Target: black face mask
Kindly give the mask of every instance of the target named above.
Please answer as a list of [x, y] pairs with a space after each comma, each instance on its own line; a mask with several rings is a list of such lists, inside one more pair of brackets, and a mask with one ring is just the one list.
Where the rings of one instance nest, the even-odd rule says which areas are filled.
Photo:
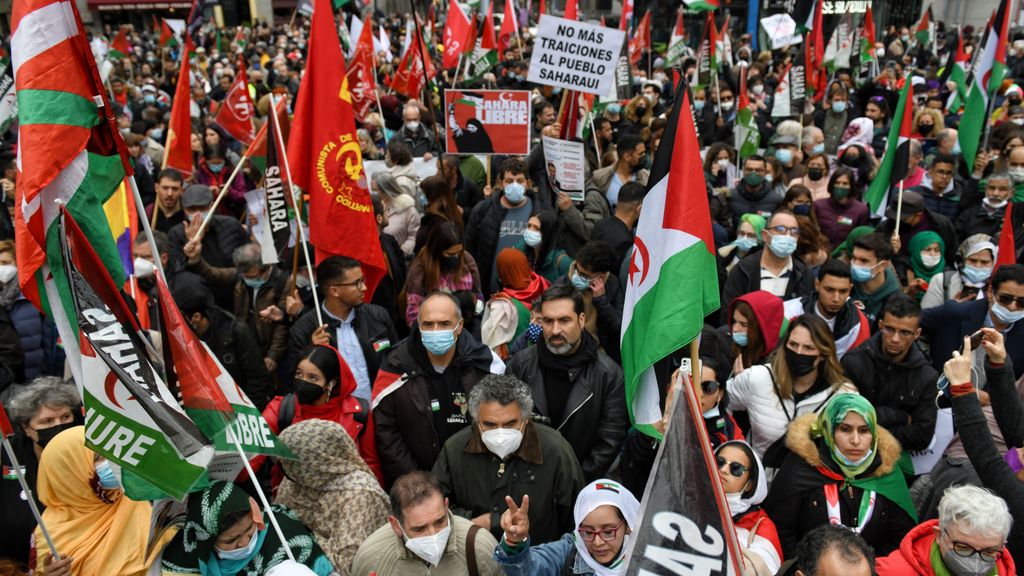
[[918, 127], [918, 131], [921, 135], [926, 136], [932, 132], [934, 125], [928, 124], [920, 124]]
[[808, 178], [812, 181], [817, 181], [821, 180], [824, 175], [824, 170], [820, 168], [815, 167], [807, 169]]
[[803, 355], [786, 348], [785, 351], [785, 358], [790, 372], [793, 377], [800, 377], [808, 374], [813, 371], [816, 367], [817, 356]]
[[852, 156], [848, 154], [842, 157], [842, 163], [848, 167], [857, 168], [860, 163], [859, 156]]
[[643, 107], [637, 107], [635, 110], [636, 114], [638, 117], [642, 117], [646, 114], [647, 110], [647, 108]]
[[45, 448], [48, 443], [56, 436], [62, 432], [78, 425], [80, 425], [74, 422], [68, 422], [70, 423], [60, 424], [47, 428], [35, 430], [38, 438], [36, 442], [41, 448]]
[[448, 271], [452, 271], [456, 269], [459, 263], [459, 255], [453, 256], [441, 256], [440, 263], [442, 270]]
[[313, 383], [300, 379], [295, 379], [293, 383], [294, 385], [296, 398], [300, 404], [309, 405], [317, 401], [324, 393], [325, 389]]

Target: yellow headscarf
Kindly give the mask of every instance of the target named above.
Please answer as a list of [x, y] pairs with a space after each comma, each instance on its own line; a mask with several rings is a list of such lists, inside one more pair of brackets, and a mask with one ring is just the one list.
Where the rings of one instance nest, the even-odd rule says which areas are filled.
[[[132, 501], [120, 493], [112, 504], [105, 503], [96, 494], [95, 453], [85, 447], [84, 427], [79, 426], [62, 432], [47, 444], [40, 461], [37, 482], [37, 492], [40, 500], [46, 507], [42, 517], [60, 556], [72, 556], [75, 573], [86, 575], [134, 576], [145, 574], [148, 566], [147, 555], [152, 507], [150, 503]], [[51, 563], [51, 554], [38, 526], [34, 535], [37, 552], [36, 573], [43, 574], [42, 567]]]

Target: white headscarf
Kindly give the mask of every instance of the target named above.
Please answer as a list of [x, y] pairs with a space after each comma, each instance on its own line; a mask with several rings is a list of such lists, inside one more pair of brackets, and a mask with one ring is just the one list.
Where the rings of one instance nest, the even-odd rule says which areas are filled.
[[[590, 513], [600, 506], [609, 505], [618, 508], [630, 530], [637, 530], [639, 521], [640, 504], [633, 494], [619, 483], [606, 479], [598, 479], [585, 487], [578, 496], [574, 508], [574, 524], [578, 527]], [[615, 576], [620, 575], [628, 560], [625, 554], [627, 547], [625, 538], [620, 553], [611, 566], [605, 566], [593, 558], [579, 534], [574, 532], [574, 540], [578, 553], [590, 568], [599, 576]]]
[[725, 446], [734, 446], [743, 450], [756, 469], [750, 470], [751, 474], [756, 476], [756, 485], [752, 494], [748, 497], [744, 497], [742, 492], [737, 495], [727, 495], [731, 515], [735, 517], [748, 511], [752, 506], [760, 504], [766, 497], [768, 493], [767, 479], [762, 462], [750, 445], [746, 442], [741, 440], [732, 440], [722, 444], [715, 450], [716, 456]]

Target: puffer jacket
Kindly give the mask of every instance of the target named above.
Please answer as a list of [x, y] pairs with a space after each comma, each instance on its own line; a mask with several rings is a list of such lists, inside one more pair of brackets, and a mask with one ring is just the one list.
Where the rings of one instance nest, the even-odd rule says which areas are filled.
[[388, 224], [384, 229], [384, 233], [392, 235], [400, 245], [406, 256], [412, 256], [421, 219], [420, 215], [415, 206], [416, 200], [411, 196], [403, 194], [390, 200], [390, 205], [387, 212]]
[[[597, 360], [569, 372], [569, 377], [573, 384], [566, 401], [565, 414], [560, 422], [550, 421], [550, 425], [560, 432], [571, 445], [582, 468], [586, 480], [590, 481], [604, 476], [616, 457], [629, 424], [625, 400], [623, 370], [603, 352], [596, 349]], [[530, 385], [534, 402], [534, 412], [544, 417], [548, 416], [547, 399], [537, 346], [531, 346], [514, 355], [509, 363], [509, 372]]]
[[[936, 530], [939, 520], [933, 519], [916, 526], [903, 538], [898, 549], [887, 556], [881, 557], [876, 560], [876, 571], [878, 576], [934, 576], [937, 572], [931, 563], [931, 552], [936, 539]], [[1014, 561], [1011, 554], [1005, 553], [1000, 556], [996, 564], [996, 575], [1001, 576], [1011, 576], [1017, 574]]]
[[907, 356], [900, 362], [894, 362], [886, 356], [882, 348], [883, 333], [878, 332], [866, 344], [851, 351], [843, 357], [841, 363], [845, 373], [857, 387], [861, 395], [868, 399], [876, 409], [878, 424], [890, 431], [906, 451], [924, 450], [932, 440], [936, 423], [935, 384], [938, 374], [916, 344], [912, 344]]
[[838, 393], [851, 393], [857, 390], [847, 382], [835, 383], [831, 386], [803, 399], [797, 405], [792, 398], [780, 401], [770, 369], [768, 365], [755, 365], [742, 372], [727, 383], [730, 411], [746, 410], [749, 415], [751, 428], [748, 440], [758, 455], [763, 457], [766, 451], [775, 441], [784, 436], [791, 421], [801, 415], [819, 411], [831, 397]]
[[23, 382], [30, 383], [39, 376], [63, 376], [64, 364], [65, 355], [62, 347], [58, 345], [58, 335], [54, 323], [37, 309], [23, 295], [19, 295], [10, 311], [10, 320], [19, 337], [24, 360], [24, 375]]

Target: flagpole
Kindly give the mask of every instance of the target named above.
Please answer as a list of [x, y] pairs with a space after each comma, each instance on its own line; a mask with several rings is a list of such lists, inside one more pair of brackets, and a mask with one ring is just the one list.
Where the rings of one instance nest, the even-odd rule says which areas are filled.
[[[154, 264], [158, 272], [166, 281], [167, 277], [162, 264], [160, 256], [150, 222], [144, 218], [138, 219], [142, 224], [143, 230], [150, 245], [153, 257]], [[140, 192], [133, 173], [133, 175], [128, 178], [136, 206], [137, 210], [145, 215], [145, 209], [143, 205]], [[159, 209], [158, 203], [154, 202], [154, 215]]]
[[290, 546], [279, 525], [276, 517], [249, 461], [234, 431], [232, 429], [231, 434], [233, 442], [253, 485], [275, 531], [282, 545], [289, 560], [296, 562]]
[[[312, 294], [319, 327], [324, 325], [319, 299], [316, 289], [316, 281], [313, 273], [315, 269], [311, 261], [306, 240], [305, 231], [302, 224], [301, 211], [301, 202], [297, 204], [296, 217], [296, 225], [298, 229], [305, 261], [308, 269]], [[271, 94], [272, 106], [272, 119], [275, 129], [275, 138], [280, 144], [280, 148], [284, 157], [278, 161], [284, 164], [284, 169], [289, 188], [288, 193], [294, 202], [293, 182], [284, 141], [280, 128], [276, 100]]]
[[600, 147], [599, 140], [596, 134], [596, 130], [594, 126], [594, 120], [593, 115], [591, 110], [590, 119], [592, 136], [594, 141], [597, 158], [597, 163], [600, 168], [601, 162], [601, 151]]
[[902, 203], [904, 188], [904, 180], [901, 180], [899, 183], [897, 203], [897, 210], [894, 234], [893, 233], [893, 238], [899, 238], [900, 227], [902, 212]]
[[384, 136], [385, 144], [389, 141], [387, 131], [383, 123], [384, 121], [384, 114], [383, 109], [379, 95], [378, 75], [376, 63], [376, 56], [374, 56], [371, 60], [373, 72], [374, 86], [374, 93], [377, 105], [378, 105], [378, 110], [382, 124], [380, 128]]
[[61, 560], [62, 558], [59, 554], [42, 518], [31, 489], [26, 480], [22, 469], [14, 451], [6, 435], [0, 434], [0, 440], [11, 462], [14, 471], [22, 488], [23, 494], [40, 529], [44, 537], [54, 559]]
[[210, 209], [206, 214], [196, 234], [189, 240], [193, 241], [201, 237], [217, 209], [220, 203], [226, 195], [227, 191], [233, 183], [234, 180], [244, 164], [250, 158], [249, 153], [252, 147], [249, 147], [241, 158], [229, 177], [221, 187]]
[[427, 55], [424, 51], [422, 31], [416, 9], [415, 0], [409, 0], [412, 11], [415, 27], [417, 49], [420, 54], [422, 68], [425, 81], [424, 90], [428, 97], [423, 99], [431, 114], [435, 146], [440, 150], [440, 137], [437, 128], [437, 119], [433, 104], [433, 100], [429, 96], [429, 89], [430, 79], [427, 74]]
[[[463, 54], [460, 54], [457, 62], [457, 66], [455, 67], [455, 71], [453, 76], [451, 85], [451, 89], [454, 89], [457, 83], [458, 74], [459, 70], [462, 66]], [[425, 70], [425, 65], [424, 68]]]

